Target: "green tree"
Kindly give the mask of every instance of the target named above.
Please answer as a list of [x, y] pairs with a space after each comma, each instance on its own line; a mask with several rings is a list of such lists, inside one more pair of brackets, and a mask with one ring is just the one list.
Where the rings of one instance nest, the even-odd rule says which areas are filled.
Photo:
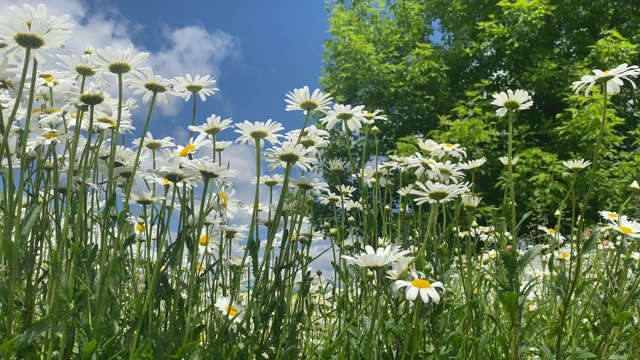
[[[500, 175], [504, 167], [496, 159], [506, 154], [506, 121], [495, 116], [490, 94], [509, 89], [525, 89], [533, 95], [534, 107], [517, 115], [515, 131], [515, 153], [522, 158], [515, 168], [518, 185], [518, 205], [521, 211], [533, 211], [535, 222], [549, 222], [567, 188], [561, 161], [579, 158], [591, 159], [601, 113], [601, 94], [596, 90], [589, 98], [572, 93], [571, 83], [595, 69], [608, 69], [623, 63], [640, 64], [638, 48], [640, 41], [640, 2], [633, 0], [610, 1], [606, 0], [428, 0], [406, 1], [393, 0], [361, 1], [334, 1], [329, 4], [331, 39], [325, 42], [325, 66], [322, 81], [325, 90], [335, 95], [338, 102], [385, 110], [389, 122], [379, 124], [381, 152], [400, 154], [415, 151], [415, 135], [420, 134], [442, 142], [458, 142], [467, 147], [470, 158], [485, 156], [490, 160], [478, 175], [478, 189], [489, 203], [501, 204], [503, 191]], [[637, 95], [631, 86], [625, 86], [621, 94], [611, 98], [595, 197], [590, 203], [590, 217], [603, 208], [616, 209], [628, 193], [627, 187], [633, 179], [640, 177], [640, 156], [638, 152], [640, 126]], [[626, 213], [638, 214], [638, 206], [630, 203]], [[328, 154], [341, 154], [341, 149], [332, 149]]]

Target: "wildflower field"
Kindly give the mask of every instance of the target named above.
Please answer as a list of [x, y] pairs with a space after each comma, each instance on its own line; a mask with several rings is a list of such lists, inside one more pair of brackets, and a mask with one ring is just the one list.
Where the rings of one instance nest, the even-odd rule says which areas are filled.
[[[614, 209], [598, 209], [601, 218], [591, 221], [586, 217], [601, 156], [609, 102], [624, 87], [633, 87], [640, 70], [636, 65], [616, 64], [608, 71], [595, 70], [567, 85], [587, 101], [598, 101], [602, 111], [592, 157], [563, 161], [566, 191], [549, 223], [535, 224], [544, 241], [530, 241], [523, 226], [530, 214], [519, 212], [514, 171], [518, 165], [513, 127], [521, 113], [537, 106], [524, 88], [485, 95], [485, 101], [495, 106], [494, 116], [507, 124], [507, 153], [501, 156], [504, 194], [500, 206], [484, 207], [482, 194], [473, 191], [484, 163], [499, 159], [468, 158], [465, 144], [441, 143], [423, 137], [416, 139], [419, 151], [410, 156], [379, 154], [380, 123], [393, 122], [393, 115], [361, 105], [335, 103], [332, 95], [304, 87], [283, 95], [283, 110], [300, 113], [300, 129], [286, 129], [276, 120], [237, 122], [197, 111], [197, 105], [217, 91], [215, 79], [204, 74], [165, 79], [143, 64], [149, 53], [108, 47], [70, 56], [55, 53], [73, 33], [68, 17], [50, 17], [44, 5], [9, 8], [0, 20], [0, 353], [3, 359], [612, 359], [640, 359], [640, 248], [640, 222], [625, 214], [628, 204], [638, 202], [640, 187], [634, 180]], [[183, 100], [193, 105], [189, 143], [176, 144], [172, 137], [154, 137], [149, 128], [159, 107]], [[239, 173], [224, 150], [241, 144], [255, 150], [255, 173]], [[238, 202], [233, 183], [238, 178], [254, 178], [254, 203]], [[332, 143], [343, 144], [345, 157], [332, 157], [325, 149]], [[221, 132], [238, 134], [234, 143], [217, 138]], [[319, 256], [330, 257], [330, 268], [317, 267]], [[249, 223], [237, 222], [239, 212], [249, 212]], [[322, 241], [329, 244], [320, 254], [311, 249]], [[258, 201], [267, 192], [269, 204]], [[54, 63], [65, 71], [50, 70]]]

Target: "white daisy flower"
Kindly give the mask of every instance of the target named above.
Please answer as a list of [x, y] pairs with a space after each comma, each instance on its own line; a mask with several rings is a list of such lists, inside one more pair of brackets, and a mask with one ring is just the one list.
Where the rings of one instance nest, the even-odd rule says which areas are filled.
[[437, 287], [444, 291], [444, 287], [442, 283], [437, 281], [432, 283], [426, 279], [422, 279], [415, 277], [411, 282], [400, 280], [395, 280], [395, 287], [399, 289], [407, 286], [406, 295], [406, 300], [415, 301], [419, 293], [422, 300], [425, 304], [431, 301], [438, 304], [440, 300], [440, 296], [436, 290]]
[[459, 195], [464, 193], [468, 189], [468, 184], [457, 184], [447, 185], [440, 183], [435, 183], [430, 180], [425, 183], [418, 182], [414, 183], [421, 189], [413, 189], [410, 193], [414, 195], [419, 195], [415, 199], [416, 204], [419, 205], [426, 203], [436, 203], [447, 202]]
[[303, 88], [293, 90], [293, 92], [289, 92], [286, 96], [285, 102], [288, 104], [285, 111], [291, 111], [302, 110], [305, 114], [309, 111], [317, 110], [324, 113], [329, 109], [332, 98], [329, 93], [325, 94], [316, 89], [311, 95], [308, 86], [304, 86]]
[[503, 92], [493, 94], [494, 100], [490, 103], [499, 107], [499, 109], [495, 112], [498, 116], [502, 117], [510, 110], [515, 111], [520, 110], [524, 110], [529, 108], [534, 104], [528, 92], [523, 90], [518, 89], [515, 92], [509, 89], [507, 93]]
[[265, 160], [271, 163], [268, 169], [273, 170], [279, 166], [285, 168], [290, 164], [298, 167], [305, 171], [310, 171], [315, 163], [317, 163], [317, 159], [313, 157], [308, 156], [309, 151], [301, 144], [297, 144], [293, 142], [284, 142], [281, 147], [276, 147], [268, 149], [265, 154]]
[[[508, 157], [506, 156], [502, 156], [497, 159], [504, 165], [507, 166], [509, 162]], [[512, 165], [514, 165], [519, 161], [519, 157], [518, 156], [514, 156], [513, 158], [512, 156]]]
[[364, 106], [357, 106], [352, 108], [351, 105], [334, 104], [333, 109], [329, 110], [326, 117], [319, 119], [321, 123], [325, 124], [327, 130], [331, 130], [339, 121], [342, 121], [342, 126], [344, 132], [348, 126], [350, 131], [358, 133], [364, 121], [366, 123], [365, 113], [363, 112]]
[[228, 316], [229, 319], [233, 319], [236, 322], [241, 322], [244, 316], [244, 309], [242, 306], [232, 303], [231, 299], [227, 297], [222, 297], [217, 300], [215, 304], [216, 308], [224, 315]]
[[640, 69], [636, 65], [630, 66], [624, 63], [613, 69], [602, 71], [597, 69], [592, 72], [596, 75], [586, 75], [581, 78], [581, 80], [573, 82], [573, 90], [577, 93], [585, 86], [587, 86], [584, 96], [588, 96], [593, 86], [597, 83], [606, 83], [607, 94], [616, 94], [620, 92], [620, 86], [623, 85], [623, 80], [629, 81], [635, 90], [636, 86], [635, 84], [630, 78], [640, 75]]
[[563, 161], [562, 164], [569, 169], [574, 171], [578, 171], [583, 169], [590, 165], [592, 161], [581, 159], [577, 160], [575, 160]]
[[215, 87], [216, 81], [208, 75], [204, 76], [196, 75], [193, 79], [189, 73], [184, 77], [175, 77], [176, 85], [174, 89], [185, 101], [189, 101], [192, 95], [198, 94], [202, 102], [206, 102], [206, 96], [210, 96], [220, 89]]
[[616, 223], [609, 224], [609, 227], [621, 233], [633, 238], [640, 238], [640, 223], [633, 220], [629, 220], [624, 216], [618, 218]]
[[279, 143], [278, 137], [283, 136], [275, 133], [284, 129], [281, 124], [270, 119], [265, 122], [258, 121], [253, 123], [245, 120], [243, 123], [234, 124], [239, 129], [234, 131], [242, 135], [235, 141], [242, 144], [249, 142], [248, 143], [252, 146], [256, 146], [256, 140], [259, 140], [260, 147], [264, 146], [264, 140], [268, 141], [271, 145]]
[[371, 246], [367, 245], [365, 248], [366, 252], [355, 256], [355, 257], [344, 255], [340, 256], [349, 264], [353, 264], [366, 268], [380, 268], [385, 266], [404, 255], [409, 254], [409, 250], [401, 250], [401, 248], [391, 245], [384, 247], [380, 247], [375, 250]]

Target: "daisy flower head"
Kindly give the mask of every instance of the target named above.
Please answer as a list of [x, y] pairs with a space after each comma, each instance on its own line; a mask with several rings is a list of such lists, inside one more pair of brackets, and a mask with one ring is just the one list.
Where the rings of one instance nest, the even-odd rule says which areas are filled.
[[563, 161], [562, 164], [569, 169], [574, 171], [578, 171], [583, 169], [590, 165], [592, 161], [581, 159], [577, 160], [575, 160]]
[[609, 225], [609, 227], [619, 232], [632, 238], [640, 238], [640, 223], [633, 220], [629, 220], [627, 217], [623, 216], [617, 219], [617, 221]]
[[440, 302], [440, 296], [436, 290], [437, 287], [444, 291], [444, 285], [440, 282], [436, 281], [432, 283], [428, 280], [417, 277], [412, 274], [413, 279], [412, 281], [396, 280], [394, 285], [399, 289], [405, 287], [407, 288], [405, 296], [407, 300], [415, 301], [418, 295], [419, 294], [423, 302], [426, 304], [432, 301], [437, 304]]
[[330, 108], [330, 103], [332, 99], [331, 95], [329, 93], [325, 94], [318, 89], [315, 90], [310, 94], [308, 86], [304, 86], [303, 88], [295, 89], [287, 94], [285, 101], [288, 104], [285, 111], [292, 111], [301, 110], [306, 114], [310, 111], [317, 110], [324, 113]]
[[419, 189], [414, 189], [409, 193], [419, 196], [414, 199], [417, 205], [420, 205], [426, 203], [436, 203], [447, 202], [464, 193], [468, 188], [468, 184], [455, 184], [447, 185], [440, 183], [435, 183], [429, 180], [425, 183], [419, 182], [415, 182]]
[[309, 152], [302, 144], [297, 144], [293, 142], [284, 142], [281, 147], [273, 147], [267, 150], [265, 157], [268, 162], [270, 162], [269, 169], [272, 170], [279, 166], [285, 168], [289, 165], [295, 165], [305, 171], [310, 171], [317, 162], [317, 158], [308, 156]]
[[[501, 156], [503, 157], [499, 157], [498, 159], [502, 164], [506, 166], [509, 164], [509, 160], [507, 156]], [[519, 161], [519, 157], [518, 156], [514, 156], [513, 158], [512, 156], [512, 165], [514, 165]]]
[[604, 210], [603, 211], [599, 211], [599, 215], [605, 220], [609, 221], [610, 222], [616, 222], [619, 216], [617, 212], [613, 212]]
[[533, 104], [531, 97], [527, 91], [518, 89], [515, 92], [509, 89], [506, 93], [504, 92], [493, 94], [494, 100], [490, 103], [499, 107], [499, 108], [496, 112], [497, 116], [502, 117], [509, 111], [514, 111], [525, 110], [531, 107]]
[[207, 122], [200, 126], [188, 126], [189, 130], [214, 136], [221, 131], [231, 127], [232, 122], [231, 118], [222, 120], [221, 117], [213, 114], [207, 118]]
[[366, 124], [372, 124], [376, 121], [386, 121], [388, 120], [387, 116], [383, 114], [383, 110], [379, 109], [376, 109], [376, 110], [372, 112], [366, 111], [363, 112], [365, 120], [366, 119]]
[[482, 197], [475, 196], [468, 194], [461, 196], [462, 203], [465, 207], [474, 209], [478, 207], [482, 199]]
[[206, 96], [210, 96], [220, 89], [215, 87], [216, 81], [208, 75], [204, 76], [196, 75], [193, 79], [189, 73], [184, 77], [175, 77], [176, 85], [175, 90], [185, 101], [189, 101], [192, 95], [199, 95], [201, 101], [206, 102]]
[[232, 303], [231, 299], [227, 297], [222, 297], [217, 300], [215, 304], [216, 308], [224, 315], [228, 316], [229, 319], [233, 319], [236, 322], [241, 322], [244, 316], [244, 309], [242, 306]]
[[366, 268], [375, 269], [383, 267], [403, 256], [409, 254], [409, 250], [401, 250], [401, 248], [391, 245], [384, 247], [380, 247], [375, 250], [369, 244], [365, 248], [365, 253], [362, 253], [353, 257], [352, 256], [342, 255], [341, 257], [346, 260], [347, 263], [357, 265]]
[[620, 86], [623, 85], [623, 80], [629, 81], [635, 90], [636, 86], [635, 83], [630, 79], [639, 75], [640, 75], [640, 69], [636, 65], [630, 66], [624, 63], [613, 69], [602, 71], [597, 69], [593, 71], [594, 75], [586, 75], [582, 76], [581, 80], [573, 82], [573, 90], [577, 93], [586, 85], [585, 96], [588, 96], [591, 90], [595, 84], [600, 83], [605, 84], [606, 88], [608, 94], [616, 94], [620, 92]]
[[47, 49], [62, 48], [66, 39], [70, 36], [73, 25], [65, 22], [69, 17], [68, 15], [61, 17], [52, 17], [46, 18], [46, 5], [40, 4], [37, 9], [25, 4], [23, 7], [26, 12], [22, 12], [18, 6], [8, 6], [8, 10], [14, 14], [17, 18], [5, 17], [0, 17], [0, 22], [4, 26], [0, 26], [0, 42], [5, 45], [4, 49], [6, 57], [11, 57], [22, 49], [28, 49], [38, 62], [45, 63], [43, 55]]
[[173, 94], [169, 80], [163, 78], [159, 75], [154, 75], [152, 68], [146, 67], [139, 72], [133, 73], [133, 77], [126, 81], [127, 86], [134, 89], [134, 95], [144, 94], [142, 100], [144, 104], [147, 104], [152, 97], [155, 96], [157, 103], [161, 103], [169, 106], [169, 101], [166, 94]]
[[544, 232], [549, 236], [553, 237], [557, 240], [559, 244], [563, 244], [566, 239], [565, 238], [565, 237], [560, 234], [556, 229], [546, 227], [539, 224], [538, 229]]
[[359, 132], [363, 122], [366, 122], [365, 113], [363, 112], [364, 106], [357, 106], [352, 108], [351, 105], [334, 104], [333, 109], [329, 110], [326, 117], [319, 119], [321, 123], [325, 124], [327, 130], [331, 130], [338, 122], [342, 121], [342, 127], [345, 132], [347, 128], [353, 132]]
[[260, 147], [264, 146], [264, 140], [268, 141], [271, 145], [280, 143], [279, 142], [278, 138], [282, 136], [281, 134], [277, 134], [277, 132], [283, 130], [285, 128], [280, 124], [270, 119], [265, 122], [261, 122], [259, 121], [252, 123], [246, 120], [242, 123], [234, 124], [238, 129], [234, 131], [242, 135], [236, 139], [236, 142], [243, 144], [248, 142], [252, 146], [256, 146], [256, 141], [259, 141]]
[[147, 132], [144, 138], [139, 138], [132, 140], [132, 146], [136, 147], [140, 146], [141, 140], [144, 148], [154, 151], [162, 148], [173, 147], [177, 146], [173, 143], [173, 138], [168, 136], [161, 139], [154, 139], [151, 132]]
[[462, 160], [466, 155], [466, 149], [458, 144], [446, 143], [442, 143], [444, 144], [439, 144], [442, 150], [441, 152], [442, 154], [451, 156], [457, 158], [458, 160]]
[[481, 166], [486, 163], [487, 160], [484, 156], [480, 159], [473, 160], [458, 164], [459, 169], [466, 170], [472, 170], [477, 168]]
[[140, 52], [133, 56], [132, 55], [134, 50], [133, 45], [130, 44], [126, 50], [116, 50], [112, 47], [108, 47], [104, 49], [98, 49], [91, 55], [93, 62], [104, 68], [109, 72], [116, 75], [128, 73], [138, 69], [135, 68], [149, 56], [149, 52]]
[[57, 55], [58, 59], [63, 61], [56, 63], [63, 68], [68, 70], [73, 76], [89, 77], [93, 77], [101, 83], [105, 85], [109, 85], [98, 70], [98, 65], [92, 62], [90, 56], [86, 55], [81, 56], [73, 55]]

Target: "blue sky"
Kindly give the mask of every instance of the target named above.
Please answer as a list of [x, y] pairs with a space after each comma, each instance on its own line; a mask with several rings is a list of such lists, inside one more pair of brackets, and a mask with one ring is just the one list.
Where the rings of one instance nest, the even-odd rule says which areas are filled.
[[[7, 6], [25, 3], [35, 6], [41, 2], [46, 4], [48, 15], [70, 15], [69, 22], [74, 23], [73, 34], [59, 53], [81, 55], [89, 43], [96, 49], [110, 46], [116, 49], [124, 49], [132, 43], [136, 52], [149, 52], [150, 56], [140, 67], [151, 66], [156, 74], [169, 78], [187, 75], [212, 75], [217, 81], [218, 92], [204, 103], [199, 102], [196, 124], [200, 125], [213, 113], [226, 118], [230, 117], [237, 123], [247, 120], [251, 122], [272, 119], [283, 124], [286, 131], [300, 128], [304, 119], [302, 112], [286, 112], [284, 98], [288, 92], [306, 85], [312, 90], [319, 87], [322, 65], [323, 41], [329, 37], [327, 15], [324, 0], [279, 0], [275, 1], [221, 0], [144, 1], [138, 0], [3, 0], [0, 10], [5, 16]], [[156, 108], [150, 127], [154, 137], [173, 136], [178, 145], [186, 145], [191, 117], [191, 104], [178, 97], [171, 97], [171, 108]], [[255, 175], [255, 150], [246, 145], [234, 145], [225, 151], [225, 158], [239, 174], [234, 180], [235, 198], [247, 205], [253, 202], [254, 186], [249, 183]], [[140, 103], [140, 108], [134, 112], [133, 124], [138, 128], [127, 141], [139, 136], [148, 107]], [[250, 216], [243, 211], [234, 218], [233, 223], [243, 224], [248, 222]], [[219, 135], [224, 140], [235, 140], [238, 135], [228, 128]], [[56, 60], [50, 59], [39, 70], [48, 70], [55, 66]], [[268, 194], [263, 191], [260, 201], [268, 204]]]
[[[69, 14], [75, 26], [74, 32], [63, 53], [80, 54], [88, 43], [97, 48], [109, 46], [122, 50], [131, 43], [137, 50], [151, 52], [150, 58], [141, 66], [152, 66], [156, 74], [169, 78], [186, 74], [213, 75], [218, 82], [219, 92], [198, 107], [197, 123], [203, 123], [211, 113], [233, 118], [234, 122], [275, 120], [282, 123], [288, 131], [300, 127], [302, 120], [301, 113], [285, 113], [285, 93], [308, 84], [311, 89], [319, 87], [322, 65], [323, 40], [329, 38], [327, 16], [324, 0], [286, 0], [268, 1], [246, 0], [184, 0], [180, 1], [102, 0], [3, 0], [2, 12], [9, 5], [20, 5], [25, 2], [35, 6], [41, 2], [46, 3], [49, 15]], [[185, 129], [189, 122], [191, 105], [178, 98], [172, 98], [172, 108], [163, 110], [164, 118], [150, 127], [154, 135], [174, 135], [177, 140], [184, 140], [185, 131], [175, 134], [176, 129]], [[236, 137], [231, 130], [221, 135], [230, 140]]]
[[[322, 66], [322, 41], [328, 37], [327, 14], [323, 0], [294, 0], [260, 1], [251, 0], [215, 1], [197, 0], [152, 2], [148, 1], [117, 1], [108, 2], [122, 14], [139, 25], [132, 35], [132, 39], [152, 51], [159, 51], [167, 46], [166, 39], [158, 34], [166, 33], [168, 28], [180, 28], [190, 26], [201, 26], [211, 33], [221, 31], [233, 37], [235, 46], [233, 54], [219, 64], [218, 85], [220, 92], [200, 108], [203, 115], [213, 112], [224, 117], [231, 117], [236, 121], [263, 121], [270, 118], [283, 123], [288, 130], [301, 126], [301, 113], [285, 113], [284, 95], [295, 88], [307, 85], [311, 88], [317, 88]], [[95, 6], [102, 6], [106, 2], [97, 1]]]

